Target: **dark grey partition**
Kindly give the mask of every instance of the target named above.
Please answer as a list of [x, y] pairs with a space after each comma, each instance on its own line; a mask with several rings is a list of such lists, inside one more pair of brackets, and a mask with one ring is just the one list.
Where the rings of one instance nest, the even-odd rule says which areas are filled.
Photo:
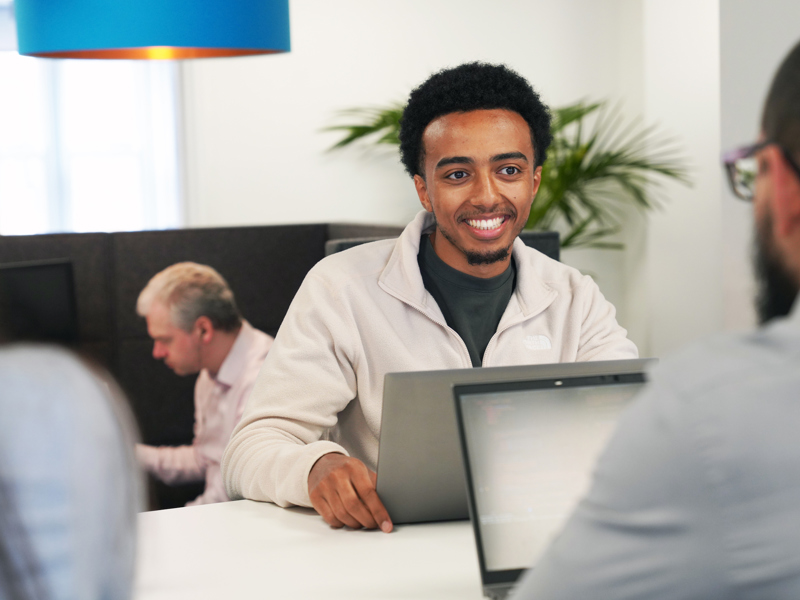
[[70, 259], [73, 265], [80, 343], [81, 348], [107, 368], [113, 368], [115, 346], [113, 338], [114, 309], [111, 293], [111, 275], [113, 262], [110, 251], [110, 239], [107, 234], [90, 233], [86, 234], [60, 234], [25, 236], [0, 236], [0, 263], [9, 263], [59, 259]]

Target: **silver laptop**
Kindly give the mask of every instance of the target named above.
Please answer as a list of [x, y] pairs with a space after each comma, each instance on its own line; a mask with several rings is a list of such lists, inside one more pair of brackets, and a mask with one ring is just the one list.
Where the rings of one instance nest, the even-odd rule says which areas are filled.
[[642, 369], [643, 361], [611, 361], [605, 362], [566, 363], [555, 365], [532, 365], [395, 373], [390, 373], [385, 376], [377, 477], [377, 491], [395, 524], [462, 519], [469, 517], [465, 477], [452, 394], [453, 385], [486, 382], [509, 382], [561, 376], [566, 373], [581, 375], [605, 374], [617, 368], [624, 369], [637, 365]]
[[454, 387], [455, 405], [468, 487], [469, 507], [477, 546], [484, 596], [504, 599], [523, 572], [533, 567], [588, 488], [595, 463], [611, 434], [622, 410], [645, 384], [645, 369], [650, 361], [636, 360], [582, 364], [592, 365], [594, 373], [580, 368], [580, 364], [554, 365], [552, 369], [528, 380], [460, 385]]

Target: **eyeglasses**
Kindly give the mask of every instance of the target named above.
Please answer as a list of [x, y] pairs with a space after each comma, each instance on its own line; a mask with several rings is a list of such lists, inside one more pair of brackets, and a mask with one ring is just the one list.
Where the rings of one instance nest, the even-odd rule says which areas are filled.
[[[758, 167], [755, 154], [767, 146], [776, 142], [768, 140], [740, 148], [728, 152], [723, 155], [723, 160], [727, 173], [729, 183], [734, 194], [739, 198], [746, 201], [752, 201], [754, 196], [755, 182]], [[794, 172], [800, 179], [800, 168], [786, 149], [778, 145], [783, 156]]]

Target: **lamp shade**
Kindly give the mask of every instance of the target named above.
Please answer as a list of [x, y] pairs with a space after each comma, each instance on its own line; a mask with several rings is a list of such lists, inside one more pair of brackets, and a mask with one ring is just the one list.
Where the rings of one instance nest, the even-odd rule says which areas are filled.
[[51, 58], [136, 59], [172, 59], [251, 55], [290, 51], [288, 0], [14, 0], [19, 54]]

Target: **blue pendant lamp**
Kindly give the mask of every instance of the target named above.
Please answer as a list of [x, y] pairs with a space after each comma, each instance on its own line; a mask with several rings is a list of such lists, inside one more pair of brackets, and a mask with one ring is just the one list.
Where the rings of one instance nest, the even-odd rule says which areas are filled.
[[14, 0], [19, 54], [49, 58], [124, 59], [176, 59], [254, 55], [290, 51], [288, 0]]

